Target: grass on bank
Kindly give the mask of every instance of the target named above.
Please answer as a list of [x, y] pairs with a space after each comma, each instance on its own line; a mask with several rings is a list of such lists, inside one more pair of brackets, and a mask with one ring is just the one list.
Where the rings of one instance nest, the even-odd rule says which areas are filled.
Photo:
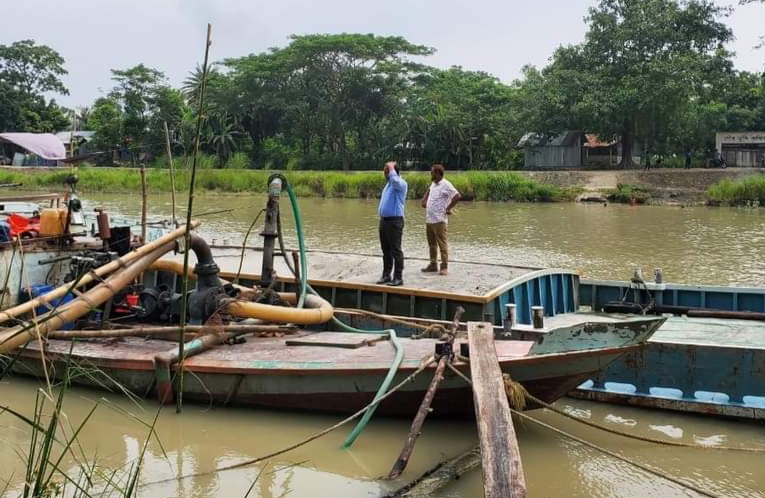
[[725, 179], [711, 186], [707, 191], [707, 195], [709, 199], [709, 204], [716, 205], [739, 206], [749, 206], [754, 207], [765, 206], [765, 175], [759, 175], [757, 176], [749, 176], [741, 180], [735, 181]]
[[[492, 201], [549, 202], [573, 200], [577, 191], [539, 183], [521, 174], [512, 172], [472, 172], [447, 172], [447, 177], [461, 193], [464, 200]], [[110, 168], [81, 166], [73, 170], [67, 167], [56, 169], [36, 169], [0, 170], [0, 184], [22, 183], [25, 188], [38, 189], [61, 189], [66, 178], [74, 171], [79, 176], [78, 192], [140, 192], [140, 174], [138, 168]], [[385, 182], [382, 171], [352, 172], [326, 171], [292, 171], [283, 173], [298, 196], [310, 197], [359, 198], [378, 198]], [[197, 171], [197, 189], [219, 192], [242, 193], [251, 192], [264, 194], [267, 190], [267, 179], [274, 172], [261, 170], [203, 169]], [[409, 185], [409, 198], [422, 198], [431, 181], [429, 172], [404, 172], [403, 176]], [[172, 184], [168, 170], [149, 168], [146, 172], [149, 189], [154, 192], [170, 192]], [[187, 169], [176, 170], [175, 183], [177, 192], [182, 193], [188, 191], [191, 172]]]

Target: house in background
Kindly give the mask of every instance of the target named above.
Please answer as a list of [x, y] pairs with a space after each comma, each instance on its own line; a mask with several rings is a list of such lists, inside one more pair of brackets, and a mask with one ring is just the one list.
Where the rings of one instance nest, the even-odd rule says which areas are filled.
[[[600, 141], [596, 135], [576, 130], [569, 130], [554, 136], [531, 132], [524, 135], [516, 146], [524, 148], [524, 169], [607, 169], [616, 167], [621, 159], [621, 143], [616, 141]], [[640, 144], [634, 143], [633, 151], [640, 151]], [[632, 159], [638, 161], [639, 157]]]
[[761, 167], [765, 166], [765, 131], [757, 131], [753, 132], [717, 132], [715, 138], [715, 144], [716, 150], [720, 152], [725, 160], [728, 166], [749, 167]]
[[92, 131], [62, 131], [55, 134], [55, 135], [64, 145], [67, 157], [73, 157], [85, 155], [89, 153], [88, 144], [93, 138], [96, 132]]
[[64, 145], [55, 135], [47, 133], [0, 133], [0, 163], [6, 163], [16, 166], [57, 166], [59, 161], [66, 158]]

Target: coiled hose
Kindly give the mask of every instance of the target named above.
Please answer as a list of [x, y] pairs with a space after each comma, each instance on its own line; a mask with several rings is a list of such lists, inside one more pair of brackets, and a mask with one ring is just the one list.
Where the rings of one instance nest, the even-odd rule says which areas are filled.
[[[395, 350], [395, 355], [387, 374], [366, 411], [353, 430], [343, 443], [343, 447], [348, 447], [352, 445], [361, 433], [373, 415], [381, 399], [388, 390], [403, 360], [404, 353], [402, 345], [394, 329], [376, 330], [365, 330], [356, 328], [344, 323], [333, 315], [332, 322], [342, 330], [347, 332], [376, 334], [387, 333]], [[280, 176], [287, 192], [289, 197], [294, 217], [300, 255], [300, 263], [302, 270], [300, 281], [300, 293], [297, 306], [301, 307], [304, 302], [308, 291], [314, 294], [319, 295], [308, 283], [308, 274], [307, 257], [304, 238], [302, 218], [295, 194], [290, 184], [284, 177]], [[277, 218], [278, 236], [281, 251], [284, 256], [286, 264], [297, 279], [297, 273], [290, 260], [286, 256], [283, 240], [280, 220]]]

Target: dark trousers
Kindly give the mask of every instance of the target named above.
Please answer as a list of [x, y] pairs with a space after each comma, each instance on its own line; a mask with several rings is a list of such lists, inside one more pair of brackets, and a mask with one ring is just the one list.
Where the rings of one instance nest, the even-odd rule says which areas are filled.
[[404, 217], [389, 217], [380, 219], [379, 228], [379, 236], [383, 258], [383, 276], [390, 276], [393, 270], [393, 279], [401, 279], [404, 265], [404, 255], [401, 247], [404, 224]]

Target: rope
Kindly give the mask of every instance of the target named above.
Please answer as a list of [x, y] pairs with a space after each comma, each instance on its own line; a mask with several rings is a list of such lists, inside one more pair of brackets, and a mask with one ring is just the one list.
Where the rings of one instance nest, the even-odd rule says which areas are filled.
[[309, 443], [335, 430], [361, 416], [373, 405], [378, 404], [410, 382], [419, 374], [435, 362], [434, 358], [431, 356], [422, 361], [415, 371], [380, 397], [346, 418], [330, 427], [315, 433], [303, 440], [280, 450], [278, 450], [266, 455], [221, 467], [208, 471], [159, 480], [142, 484], [141, 487], [145, 487], [192, 478], [206, 476], [225, 471], [232, 470], [252, 465], [283, 454]]
[[[712, 447], [680, 442], [661, 440], [633, 435], [601, 426], [597, 424], [574, 416], [550, 405], [529, 394], [521, 384], [512, 380], [508, 374], [503, 374], [503, 379], [509, 404], [513, 405], [510, 409], [511, 413], [551, 430], [556, 433], [636, 467], [646, 472], [711, 498], [725, 498], [721, 495], [715, 494], [655, 469], [647, 465], [639, 463], [612, 451], [589, 442], [565, 431], [556, 428], [524, 413], [515, 408], [518, 404], [518, 393], [522, 393], [524, 398], [574, 420], [604, 431], [633, 439], [665, 445], [720, 450], [755, 452], [765, 452], [765, 449], [724, 447]], [[460, 376], [466, 380], [472, 387], [472, 381], [464, 376]]]
[[[694, 443], [689, 443], [677, 441], [672, 441], [636, 435], [610, 428], [582, 418], [575, 416], [541, 400], [528, 393], [520, 383], [510, 381], [513, 385], [522, 390], [526, 399], [532, 402], [563, 416], [581, 423], [588, 426], [607, 432], [640, 441], [647, 442], [669, 446], [730, 451], [736, 451], [758, 453], [765, 453], [765, 448], [714, 446], [702, 445]], [[507, 388], [507, 379], [506, 381], [506, 390]]]
[[700, 488], [695, 485], [669, 475], [644, 464], [629, 459], [617, 453], [589, 442], [583, 439], [561, 430], [516, 410], [511, 408], [512, 413], [526, 420], [533, 422], [558, 434], [564, 436], [581, 444], [606, 454], [616, 459], [634, 466], [648, 473], [664, 479], [688, 489], [692, 490], [701, 495], [713, 498], [725, 498], [725, 497]]
[[339, 311], [350, 312], [355, 312], [394, 323], [396, 323], [427, 331], [432, 329], [435, 327], [439, 327], [443, 330], [445, 330], [442, 325], [438, 324], [428, 325], [424, 325], [413, 321], [396, 318], [392, 316], [381, 314], [366, 310], [353, 308], [334, 308]]

